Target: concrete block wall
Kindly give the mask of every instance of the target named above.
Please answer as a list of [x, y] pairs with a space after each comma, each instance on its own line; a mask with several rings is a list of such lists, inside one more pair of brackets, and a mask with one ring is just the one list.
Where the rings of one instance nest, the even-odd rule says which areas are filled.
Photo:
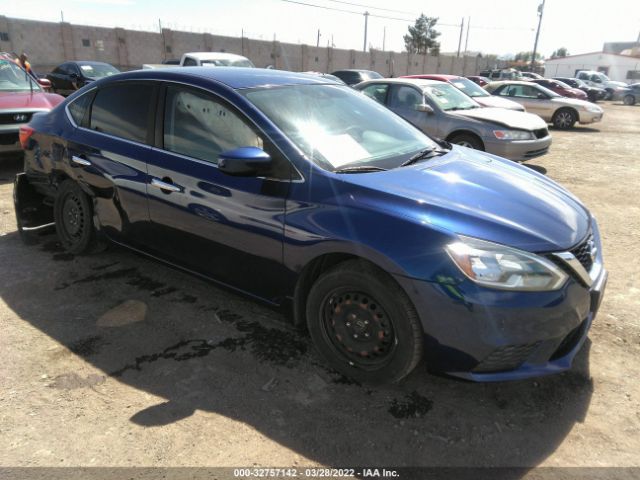
[[162, 29], [162, 33], [98, 27], [16, 19], [0, 15], [0, 32], [9, 34], [9, 41], [0, 40], [0, 51], [27, 53], [36, 72], [45, 73], [67, 60], [95, 60], [110, 63], [123, 70], [137, 69], [146, 63], [160, 63], [164, 60], [180, 58], [183, 53], [191, 51], [221, 51], [241, 54], [249, 58], [258, 67], [274, 66], [274, 68], [295, 71], [311, 71], [331, 72], [339, 69], [356, 68], [375, 70], [385, 76], [398, 76], [410, 74], [435, 73], [466, 75], [477, 74], [480, 70], [501, 65], [494, 57], [467, 57], [419, 55], [377, 50], [366, 52], [268, 41]]

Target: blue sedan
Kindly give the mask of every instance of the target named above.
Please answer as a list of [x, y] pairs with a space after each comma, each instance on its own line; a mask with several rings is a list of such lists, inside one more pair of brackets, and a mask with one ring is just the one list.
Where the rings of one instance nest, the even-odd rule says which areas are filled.
[[596, 220], [575, 196], [542, 175], [498, 157], [429, 138], [400, 117], [360, 93], [321, 77], [262, 69], [193, 68], [127, 72], [97, 81], [78, 91], [50, 113], [39, 114], [19, 132], [25, 155], [25, 171], [17, 176], [14, 193], [19, 230], [26, 241], [39, 229], [55, 226], [61, 245], [74, 255], [96, 251], [107, 241], [124, 245], [274, 305], [292, 305], [295, 322], [306, 326], [317, 349], [331, 367], [363, 383], [398, 382], [422, 360], [433, 370], [477, 381], [518, 379], [567, 370], [584, 342], [600, 303], [607, 278]]

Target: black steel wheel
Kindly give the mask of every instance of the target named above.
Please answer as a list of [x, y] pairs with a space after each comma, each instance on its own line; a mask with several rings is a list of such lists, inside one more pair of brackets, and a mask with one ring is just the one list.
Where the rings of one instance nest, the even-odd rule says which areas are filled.
[[97, 250], [98, 244], [96, 230], [93, 224], [93, 210], [91, 200], [73, 180], [66, 180], [60, 184], [54, 204], [54, 216], [57, 234], [60, 242], [64, 249], [70, 253], [76, 254], [87, 253]]
[[623, 103], [626, 105], [634, 105], [636, 102], [636, 100], [634, 96], [632, 95], [625, 95], [623, 99]]
[[424, 340], [419, 318], [409, 298], [393, 279], [373, 265], [359, 260], [350, 260], [337, 266], [320, 276], [311, 289], [307, 299], [306, 314], [309, 331], [316, 347], [329, 364], [338, 371], [360, 382], [376, 384], [397, 382], [410, 373], [421, 358]]

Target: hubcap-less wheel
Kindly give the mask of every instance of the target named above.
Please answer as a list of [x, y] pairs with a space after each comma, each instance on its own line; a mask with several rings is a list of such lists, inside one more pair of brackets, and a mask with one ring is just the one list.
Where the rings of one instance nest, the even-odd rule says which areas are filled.
[[93, 212], [91, 200], [76, 183], [71, 180], [66, 180], [60, 184], [54, 204], [54, 216], [56, 228], [60, 242], [66, 251], [73, 254], [79, 254], [100, 251], [104, 245], [98, 241], [96, 230], [93, 225]]
[[395, 348], [395, 334], [392, 322], [384, 308], [370, 295], [366, 293], [340, 290], [336, 290], [325, 298], [323, 305], [323, 332], [336, 352], [347, 359], [351, 365], [355, 365], [361, 368], [376, 367], [387, 362]]
[[77, 195], [69, 194], [65, 200], [63, 206], [63, 213], [62, 211], [63, 219], [64, 229], [70, 239], [76, 239], [82, 236], [84, 225], [84, 218], [81, 202]]
[[635, 98], [633, 97], [634, 96], [628, 95], [624, 97], [623, 101], [625, 105], [634, 105], [635, 103]]
[[465, 140], [461, 140], [461, 141], [456, 142], [457, 145], [469, 148], [474, 149], [474, 145], [473, 145], [469, 142]]

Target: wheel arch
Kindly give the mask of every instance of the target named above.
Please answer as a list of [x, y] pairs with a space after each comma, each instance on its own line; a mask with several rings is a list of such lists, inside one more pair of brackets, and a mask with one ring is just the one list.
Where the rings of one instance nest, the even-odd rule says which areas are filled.
[[468, 135], [473, 137], [478, 140], [478, 141], [486, 152], [486, 146], [481, 136], [477, 133], [471, 130], [465, 129], [459, 129], [452, 132], [446, 137], [446, 141], [450, 141], [457, 136], [462, 135]]

